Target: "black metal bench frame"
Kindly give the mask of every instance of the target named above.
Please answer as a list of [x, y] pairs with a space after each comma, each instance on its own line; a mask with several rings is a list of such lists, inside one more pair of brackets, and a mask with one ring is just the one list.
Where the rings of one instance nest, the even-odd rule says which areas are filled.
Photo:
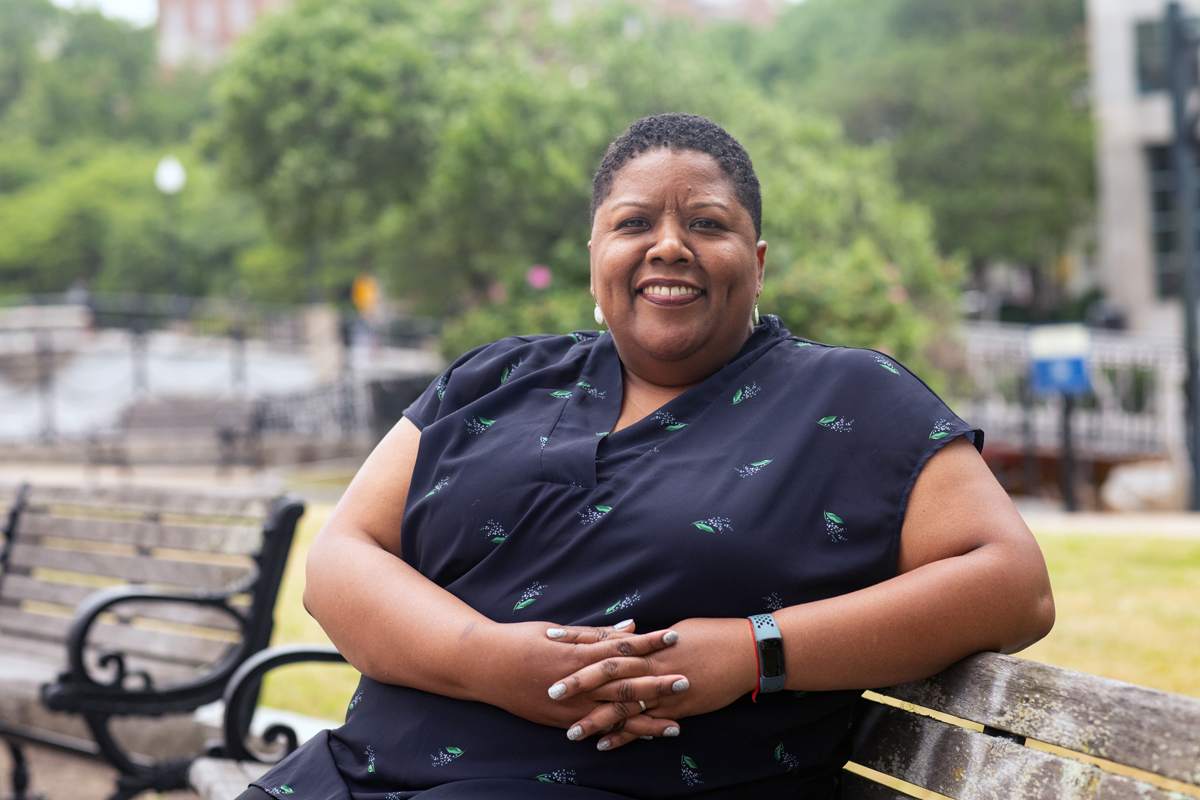
[[[130, 715], [151, 716], [192, 711], [221, 698], [232, 676], [247, 659], [267, 647], [272, 633], [274, 608], [297, 524], [306, 506], [296, 496], [286, 495], [276, 499], [264, 523], [260, 548], [254, 555], [255, 575], [240, 585], [223, 591], [165, 592], [139, 585], [120, 586], [94, 592], [77, 609], [68, 638], [67, 668], [56, 681], [42, 687], [42, 702], [50, 709], [81, 714], [93, 736], [100, 755], [121, 772], [112, 800], [126, 800], [145, 790], [167, 791], [187, 788], [187, 771], [192, 759], [151, 763], [125, 751], [109, 730], [112, 718]], [[188, 683], [157, 688], [147, 673], [127, 671], [123, 654], [115, 649], [102, 654], [99, 665], [113, 670], [109, 682], [99, 682], [87, 671], [84, 654], [90, 628], [108, 608], [132, 600], [198, 605], [217, 610], [235, 620], [241, 639], [208, 673]], [[24, 764], [12, 739], [29, 740], [95, 755], [96, 751], [66, 743], [59, 736], [43, 736], [24, 727], [15, 727], [0, 720], [0, 732], [10, 738], [14, 753], [13, 793], [19, 798], [25, 794]], [[4, 528], [5, 541], [0, 556], [0, 582], [4, 576], [28, 486], [22, 487]], [[230, 601], [237, 596], [249, 596], [252, 602], [244, 609]]]

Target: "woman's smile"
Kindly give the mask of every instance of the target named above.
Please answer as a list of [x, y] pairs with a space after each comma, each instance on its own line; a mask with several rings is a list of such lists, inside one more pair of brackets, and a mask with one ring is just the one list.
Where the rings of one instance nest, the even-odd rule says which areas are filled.
[[662, 281], [652, 280], [644, 282], [637, 290], [637, 294], [646, 301], [658, 306], [667, 308], [684, 306], [696, 301], [704, 294], [703, 290], [694, 286], [673, 281]]

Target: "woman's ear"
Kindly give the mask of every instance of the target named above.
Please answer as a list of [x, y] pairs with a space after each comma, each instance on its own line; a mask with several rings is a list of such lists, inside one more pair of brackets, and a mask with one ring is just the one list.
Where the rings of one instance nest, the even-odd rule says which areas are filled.
[[764, 240], [759, 240], [756, 247], [757, 273], [757, 293], [761, 294], [763, 290], [763, 286], [765, 266], [765, 258], [769, 244]]

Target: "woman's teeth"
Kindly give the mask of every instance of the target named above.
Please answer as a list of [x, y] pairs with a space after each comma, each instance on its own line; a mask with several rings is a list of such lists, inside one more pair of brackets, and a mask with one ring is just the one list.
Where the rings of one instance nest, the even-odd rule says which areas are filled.
[[699, 295], [701, 290], [693, 287], [677, 286], [647, 286], [642, 291], [643, 294], [666, 296]]

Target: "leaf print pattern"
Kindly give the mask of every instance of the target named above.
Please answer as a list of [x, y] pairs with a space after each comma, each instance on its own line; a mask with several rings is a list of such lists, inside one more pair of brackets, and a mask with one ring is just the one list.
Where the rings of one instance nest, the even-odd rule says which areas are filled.
[[602, 400], [606, 398], [606, 392], [601, 391], [594, 388], [589, 383], [582, 381], [576, 384], [577, 386], [583, 389], [585, 393], [595, 399]]
[[827, 532], [833, 542], [839, 542], [846, 541], [845, 537], [841, 535], [846, 531], [843, 520], [831, 512], [825, 511], [824, 516]]
[[789, 773], [799, 768], [799, 761], [796, 757], [785, 750], [781, 742], [775, 749], [775, 759], [780, 762]]
[[533, 604], [547, 586], [535, 581], [532, 585], [523, 592], [518, 602], [514, 605], [513, 612], [527, 607]]
[[348, 710], [353, 710], [360, 701], [361, 701], [363, 693], [360, 688], [353, 697], [349, 705]]
[[681, 772], [684, 782], [689, 786], [696, 786], [704, 783], [700, 776], [697, 764], [694, 760], [684, 754], [681, 758]]
[[636, 589], [631, 595], [627, 595], [620, 601], [607, 608], [604, 613], [606, 615], [628, 608], [641, 599], [639, 593]]
[[368, 764], [367, 769], [368, 773], [375, 773], [375, 755], [371, 746], [368, 746], [364, 754], [368, 757]]
[[554, 783], [576, 785], [576, 772], [572, 770], [559, 769], [552, 772], [535, 776], [538, 781]]
[[741, 478], [745, 478], [756, 474], [760, 471], [767, 465], [773, 462], [771, 459], [767, 459], [749, 464], [739, 468], [734, 468]]
[[597, 335], [583, 332], [574, 332], [569, 334], [577, 345], [580, 342], [592, 339], [597, 338]]
[[795, 347], [810, 347], [814, 345], [810, 342], [798, 342]]
[[939, 440], [948, 436], [951, 427], [947, 420], [943, 418], [937, 421], [932, 431], [929, 436], [929, 439], [934, 440]]
[[755, 381], [752, 385], [746, 386], [736, 392], [732, 401], [735, 405], [751, 398], [758, 394], [760, 390]]
[[426, 497], [429, 497], [443, 489], [449, 483], [448, 477], [442, 477], [437, 483], [427, 494]]
[[451, 746], [447, 746], [437, 753], [431, 754], [432, 764], [433, 767], [439, 767], [450, 763], [464, 754], [464, 751], [459, 748]]
[[548, 441], [548, 437], [542, 436], [540, 439], [540, 449], [544, 449]]
[[447, 380], [444, 374], [439, 379], [435, 388], [439, 401], [443, 400], [447, 385]]
[[727, 530], [732, 530], [731, 521], [726, 518], [716, 517], [694, 522], [691, 524], [701, 530], [709, 533], [718, 532], [723, 532]]
[[524, 359], [518, 359], [518, 361], [509, 365], [503, 372], [500, 381], [501, 385], [505, 384], [513, 375], [518, 368], [522, 365]]
[[487, 431], [496, 421], [496, 420], [479, 417], [466, 420], [466, 423], [469, 433], [477, 435]]
[[852, 431], [852, 426], [855, 420], [846, 421], [844, 417], [839, 417], [836, 415], [831, 415], [818, 420], [818, 424], [838, 433], [848, 433]]
[[289, 786], [287, 784], [265, 790], [270, 794], [276, 797], [282, 798], [294, 793], [294, 790]]
[[892, 373], [898, 375], [899, 373], [894, 364], [887, 359], [881, 356], [874, 356], [874, 360], [878, 365]]
[[569, 390], [559, 390], [555, 391], [550, 391], [550, 395], [556, 398], [563, 399], [568, 398], [572, 396], [572, 392]]
[[508, 535], [500, 524], [494, 520], [489, 519], [481, 529], [492, 543], [498, 544], [504, 541]]
[[772, 612], [780, 610], [784, 607], [783, 602], [777, 593], [773, 592], [771, 595], [761, 598], [767, 602], [767, 611]]
[[659, 423], [660, 427], [664, 427], [669, 431], [674, 431], [686, 427], [687, 423], [680, 423], [671, 413], [662, 411], [657, 411], [652, 418]]
[[597, 505], [588, 508], [584, 511], [577, 512], [581, 519], [581, 524], [590, 524], [600, 519], [612, 509], [609, 506]]

